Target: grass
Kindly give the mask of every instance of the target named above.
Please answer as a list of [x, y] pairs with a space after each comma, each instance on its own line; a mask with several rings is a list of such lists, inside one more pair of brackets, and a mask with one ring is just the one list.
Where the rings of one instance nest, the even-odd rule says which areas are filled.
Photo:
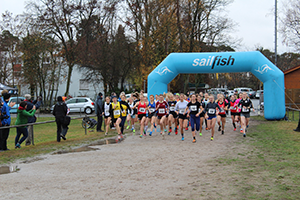
[[292, 131], [298, 126], [296, 121], [289, 122], [287, 121], [267, 121], [257, 117], [251, 119], [259, 120], [259, 125], [250, 128], [247, 136], [247, 140], [242, 140], [241, 144], [248, 145], [249, 149], [244, 152], [236, 152], [235, 155], [217, 160], [224, 165], [229, 165], [235, 168], [234, 173], [230, 174], [235, 181], [232, 185], [234, 187], [239, 191], [237, 195], [241, 197], [240, 199], [298, 199], [300, 195], [300, 174], [299, 170], [300, 166], [300, 133]]
[[[87, 132], [87, 135], [85, 135], [85, 129], [81, 126], [82, 120], [80, 119], [76, 120], [72, 120], [67, 134], [67, 141], [62, 140], [60, 143], [56, 142], [56, 123], [52, 123], [37, 125], [34, 126], [34, 139], [35, 145], [25, 146], [25, 141], [21, 144], [22, 148], [20, 149], [15, 149], [14, 146], [15, 146], [14, 142], [16, 134], [16, 128], [11, 128], [8, 140], [8, 147], [11, 151], [0, 152], [0, 165], [9, 163], [15, 161], [19, 159], [23, 159], [60, 150], [64, 150], [69, 149], [75, 146], [79, 146], [89, 142], [101, 139], [105, 137], [103, 132]], [[54, 120], [54, 117], [44, 117], [42, 118], [38, 118], [37, 122]], [[111, 131], [108, 136], [116, 135], [116, 132]], [[16, 123], [15, 122], [16, 118], [12, 118], [12, 124]]]

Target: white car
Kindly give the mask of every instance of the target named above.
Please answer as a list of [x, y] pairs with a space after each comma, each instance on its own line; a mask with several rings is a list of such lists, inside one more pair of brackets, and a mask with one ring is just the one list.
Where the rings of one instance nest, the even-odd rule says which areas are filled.
[[[73, 112], [84, 112], [86, 114], [91, 114], [93, 113], [95, 109], [94, 107], [94, 103], [90, 98], [84, 97], [75, 97], [77, 98], [72, 98], [66, 101], [65, 103], [66, 103], [70, 113]], [[51, 113], [52, 112], [54, 108], [54, 104], [51, 109]]]

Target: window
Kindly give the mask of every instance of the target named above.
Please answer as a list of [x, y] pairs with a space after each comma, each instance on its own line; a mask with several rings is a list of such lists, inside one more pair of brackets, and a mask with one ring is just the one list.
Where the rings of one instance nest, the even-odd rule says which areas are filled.
[[82, 90], [89, 90], [89, 83], [84, 79], [80, 79], [80, 85], [79, 89]]
[[77, 103], [84, 103], [88, 101], [87, 99], [78, 99]]
[[68, 101], [65, 103], [68, 104], [76, 103], [76, 99], [72, 99]]

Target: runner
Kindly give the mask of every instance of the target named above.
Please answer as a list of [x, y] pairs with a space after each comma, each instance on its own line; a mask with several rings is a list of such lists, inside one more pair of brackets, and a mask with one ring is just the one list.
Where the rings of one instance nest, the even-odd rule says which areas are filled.
[[[225, 98], [223, 94], [221, 94], [220, 93], [219, 98], [217, 102], [220, 108], [219, 112], [217, 116], [217, 122], [219, 126], [218, 131], [221, 131], [222, 128], [222, 135], [224, 134], [224, 130], [226, 121], [226, 112], [228, 108], [228, 104], [226, 103]], [[221, 123], [222, 121], [222, 125]]]
[[239, 101], [239, 105], [241, 108], [241, 115], [240, 113], [241, 120], [241, 124], [242, 128], [241, 133], [243, 133], [243, 136], [246, 137], [246, 128], [249, 122], [250, 118], [250, 109], [254, 107], [253, 106], [251, 101], [248, 97], [247, 99], [247, 94], [245, 91], [242, 95], [242, 99]]
[[140, 135], [141, 139], [143, 136], [143, 132], [145, 137], [146, 135], [146, 133], [144, 129], [146, 120], [146, 114], [148, 109], [148, 105], [146, 101], [147, 101], [147, 97], [141, 96], [140, 97], [140, 101], [136, 103], [134, 107], [132, 108], [136, 108], [136, 106], [138, 111], [137, 115], [138, 113], [138, 118], [140, 122]]
[[[127, 116], [128, 115], [126, 114], [131, 115], [127, 113], [132, 113], [131, 112], [131, 109], [127, 102], [126, 103], [126, 98], [125, 94], [123, 94], [120, 96], [121, 100], [120, 102], [122, 109], [123, 107], [123, 110], [121, 114], [121, 120], [122, 120], [120, 124], [121, 129], [120, 131], [122, 135], [124, 132], [124, 128]], [[129, 109], [129, 112], [128, 111]]]
[[176, 123], [175, 124], [175, 132], [176, 136], [178, 134], [177, 125], [178, 125], [177, 122], [176, 117], [177, 119], [177, 115], [175, 111], [175, 106], [177, 102], [176, 101], [173, 95], [174, 94], [169, 94], [169, 98], [168, 96], [169, 102], [168, 100], [169, 110], [170, 110], [169, 113], [168, 118], [169, 130], [168, 134], [169, 136], [172, 131], [172, 124]]
[[110, 102], [111, 100], [109, 96], [108, 95], [105, 99], [105, 104], [104, 102], [102, 110], [105, 112], [103, 112], [104, 118], [105, 128], [106, 132], [105, 130], [105, 135], [108, 135], [108, 132], [111, 121], [110, 108], [110, 104], [111, 104]]
[[[156, 102], [157, 120], [157, 125], [160, 125], [161, 129], [161, 134], [163, 137], [164, 140], [164, 134], [167, 132], [166, 127], [166, 120], [167, 120], [166, 116], [168, 109], [168, 105], [166, 101], [164, 101], [164, 97], [161, 93], [159, 96], [159, 100], [160, 101]], [[163, 131], [164, 129], [164, 133]]]
[[[202, 101], [203, 104], [204, 102], [204, 109], [206, 105], [207, 105], [209, 101], [209, 97], [208, 93], [206, 93], [205, 92], [204, 97]], [[208, 130], [207, 121], [207, 120], [204, 116], [205, 122], [206, 130]]]
[[[204, 118], [206, 121], [205, 116], [205, 111], [204, 113], [205, 104], [206, 103], [202, 102], [202, 98], [200, 94], [197, 98], [197, 101], [200, 103], [201, 107], [199, 108], [200, 116], [200, 129], [199, 136], [202, 136], [203, 124]], [[202, 106], [202, 111], [201, 109]]]
[[128, 102], [129, 100], [128, 104], [131, 109], [131, 111], [132, 112], [128, 113], [127, 118], [127, 122], [131, 121], [130, 122], [130, 126], [129, 127], [129, 123], [128, 123], [128, 127], [125, 129], [129, 129], [130, 127], [131, 126], [132, 127], [131, 130], [134, 134], [135, 133], [134, 122], [135, 124], [135, 120], [136, 114], [135, 116], [133, 107], [134, 105], [133, 98], [131, 97], [129, 97]]
[[240, 124], [241, 131], [242, 133], [241, 120], [240, 116], [241, 110], [242, 109], [238, 106], [240, 101], [242, 98], [242, 92], [238, 94], [239, 99], [238, 97], [236, 101], [237, 112], [238, 114], [236, 116], [236, 122], [239, 122]]
[[237, 115], [237, 106], [235, 106], [235, 100], [236, 102], [235, 95], [232, 95], [230, 99], [229, 105], [232, 122], [234, 129], [234, 131], [236, 131], [236, 127], [235, 120], [237, 119], [235, 119]]
[[185, 111], [189, 110], [188, 111], [188, 115], [190, 116], [190, 120], [192, 131], [193, 139], [193, 143], [197, 142], [196, 141], [195, 125], [196, 123], [196, 131], [199, 131], [200, 129], [200, 113], [201, 113], [203, 108], [202, 107], [200, 103], [196, 100], [196, 96], [197, 95], [193, 94], [191, 96], [191, 101], [188, 103]]
[[152, 136], [153, 131], [156, 119], [156, 111], [155, 113], [156, 107], [154, 99], [154, 95], [150, 95], [150, 100], [148, 108], [148, 116], [151, 126], [149, 136]]
[[184, 129], [186, 129], [188, 121], [186, 110], [188, 103], [184, 98], [185, 98], [185, 96], [184, 94], [180, 94], [180, 101], [176, 103], [175, 109], [179, 119], [180, 130], [182, 137], [182, 141], [184, 141]]
[[113, 96], [112, 98], [113, 102], [111, 102], [110, 107], [110, 112], [112, 120], [113, 123], [117, 131], [118, 135], [118, 139], [120, 140], [122, 135], [121, 136], [120, 126], [121, 121], [122, 123], [121, 114], [122, 110], [123, 112], [123, 108], [120, 103], [120, 102], [117, 101], [117, 96]]
[[220, 111], [221, 109], [218, 104], [214, 102], [214, 96], [212, 95], [210, 96], [209, 97], [209, 103], [206, 105], [205, 110], [206, 114], [205, 118], [207, 119], [208, 130], [211, 130], [211, 135], [212, 133], [211, 140], [212, 142], [214, 139], [214, 132], [216, 120], [217, 117], [215, 116], [219, 113], [218, 112], [216, 109], [217, 107]]

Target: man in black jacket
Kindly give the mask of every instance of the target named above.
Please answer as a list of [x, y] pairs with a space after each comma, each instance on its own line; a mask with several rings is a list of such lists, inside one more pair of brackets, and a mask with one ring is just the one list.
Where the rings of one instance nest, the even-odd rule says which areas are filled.
[[300, 132], [300, 117], [299, 119], [298, 126], [295, 130], [294, 128], [294, 131], [299, 132]]
[[101, 130], [103, 119], [103, 115], [102, 117], [103, 109], [103, 94], [100, 92], [97, 97], [95, 104], [95, 110], [97, 117], [97, 132], [103, 132], [102, 128]]
[[57, 142], [61, 142], [60, 141], [62, 137], [65, 141], [66, 139], [65, 135], [66, 136], [68, 129], [68, 125], [65, 124], [65, 119], [68, 111], [68, 107], [67, 106], [64, 102], [61, 96], [58, 96], [57, 99], [58, 102], [57, 103], [54, 107], [53, 111], [53, 115], [55, 116], [57, 127]]

